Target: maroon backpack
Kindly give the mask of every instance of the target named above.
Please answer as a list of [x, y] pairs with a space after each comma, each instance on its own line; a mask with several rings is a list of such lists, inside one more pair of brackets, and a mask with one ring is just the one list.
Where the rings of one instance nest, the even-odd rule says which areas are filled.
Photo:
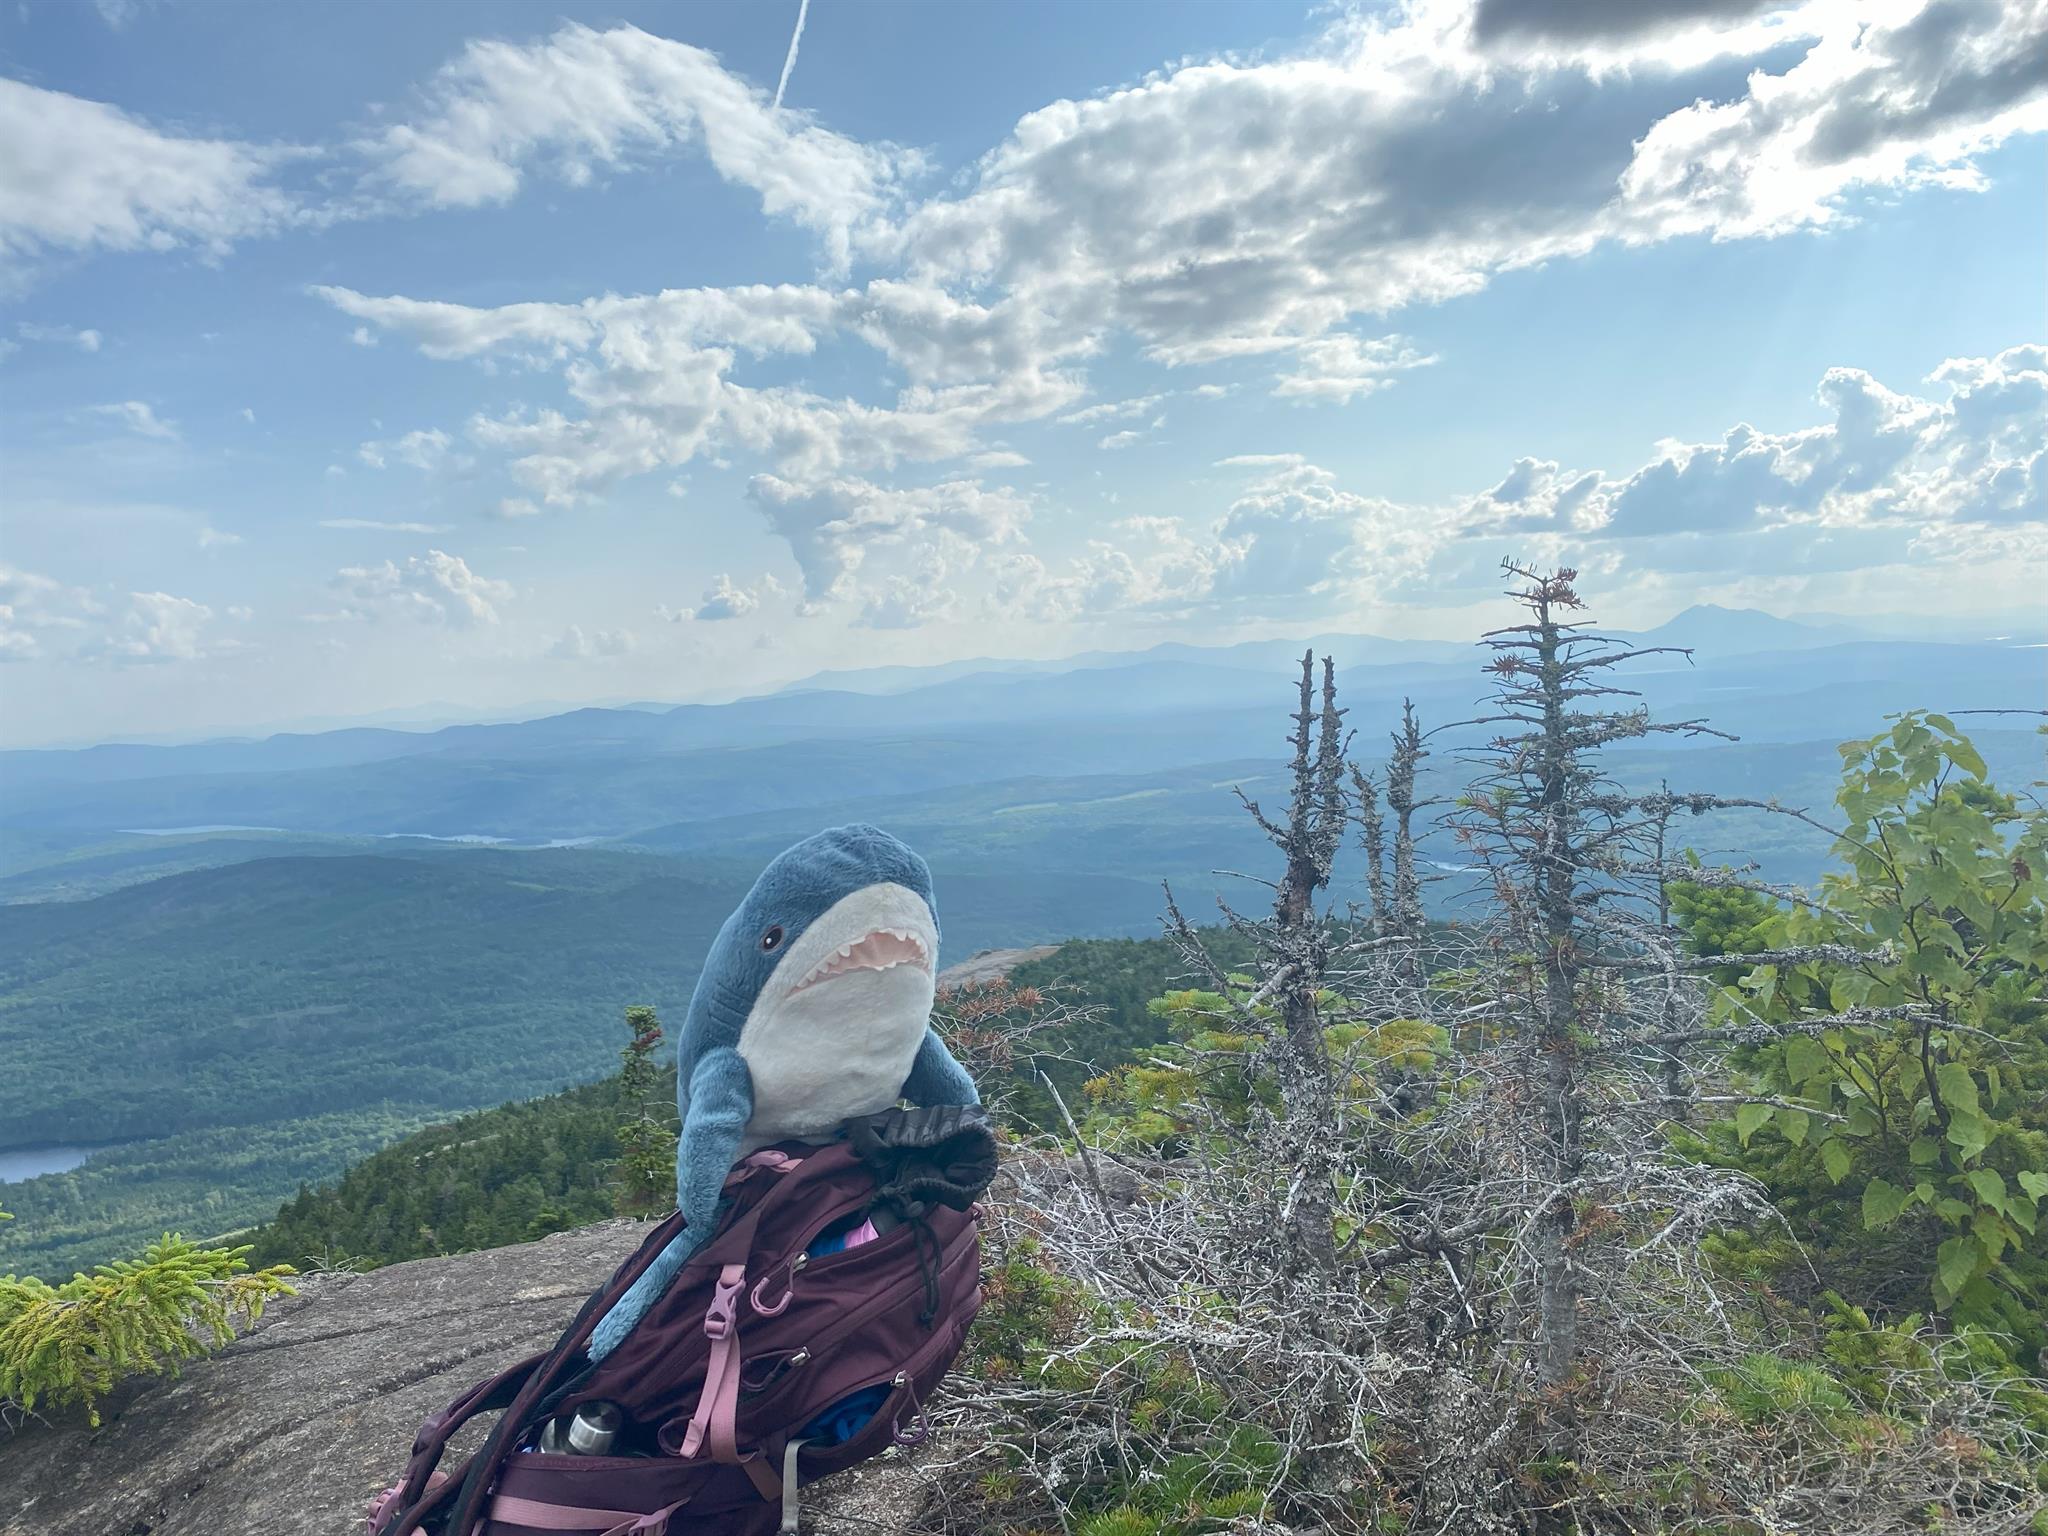
[[[372, 1503], [368, 1536], [665, 1536], [671, 1524], [733, 1536], [796, 1531], [799, 1486], [924, 1436], [923, 1408], [958, 1353], [981, 1299], [977, 1207], [970, 1203], [994, 1175], [994, 1143], [979, 1109], [896, 1110], [855, 1123], [852, 1136], [820, 1147], [790, 1142], [752, 1154], [730, 1172], [718, 1228], [610, 1356], [593, 1365], [583, 1349], [598, 1321], [684, 1226], [680, 1214], [669, 1217], [586, 1303], [555, 1345], [476, 1385], [421, 1426], [404, 1480]], [[537, 1449], [537, 1432], [589, 1402], [623, 1410], [616, 1454], [582, 1455]], [[436, 1468], [452, 1435], [476, 1415], [502, 1410], [482, 1449], [444, 1473]], [[847, 1227], [877, 1217], [894, 1223], [869, 1240], [819, 1255]]]

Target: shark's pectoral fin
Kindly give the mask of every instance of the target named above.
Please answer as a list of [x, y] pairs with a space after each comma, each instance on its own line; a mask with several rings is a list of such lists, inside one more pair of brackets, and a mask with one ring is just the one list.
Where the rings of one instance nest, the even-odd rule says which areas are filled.
[[916, 1105], [975, 1105], [981, 1102], [973, 1080], [954, 1058], [935, 1030], [928, 1025], [900, 1096]]
[[753, 1080], [745, 1060], [731, 1047], [707, 1051], [692, 1074], [688, 1114], [682, 1126], [677, 1167], [678, 1204], [699, 1244], [711, 1234], [726, 1176], [739, 1156], [742, 1140], [754, 1108]]
[[602, 1360], [622, 1341], [714, 1229], [725, 1178], [737, 1158], [753, 1108], [753, 1083], [745, 1061], [730, 1047], [706, 1052], [691, 1075], [677, 1159], [677, 1199], [687, 1224], [599, 1324], [588, 1347], [591, 1360]]

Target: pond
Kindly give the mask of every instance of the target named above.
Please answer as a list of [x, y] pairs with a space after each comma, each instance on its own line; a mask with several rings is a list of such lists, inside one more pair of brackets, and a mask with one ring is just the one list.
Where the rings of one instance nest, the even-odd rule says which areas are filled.
[[69, 1171], [82, 1165], [97, 1147], [48, 1145], [0, 1151], [0, 1183], [19, 1182], [43, 1174]]

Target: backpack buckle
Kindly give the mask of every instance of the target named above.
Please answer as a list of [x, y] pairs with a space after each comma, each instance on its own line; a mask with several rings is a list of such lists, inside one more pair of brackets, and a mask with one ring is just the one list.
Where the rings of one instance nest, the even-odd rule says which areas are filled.
[[723, 1267], [712, 1301], [707, 1309], [703, 1329], [705, 1335], [715, 1341], [726, 1339], [733, 1329], [738, 1298], [745, 1282], [745, 1267], [741, 1264], [732, 1264]]

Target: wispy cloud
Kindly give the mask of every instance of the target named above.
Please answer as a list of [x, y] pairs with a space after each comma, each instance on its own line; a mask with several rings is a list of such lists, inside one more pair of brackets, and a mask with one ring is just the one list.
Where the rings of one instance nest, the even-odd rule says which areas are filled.
[[337, 517], [320, 520], [318, 526], [331, 529], [394, 532], [421, 535], [437, 534], [452, 531], [452, 525], [404, 521], [388, 521], [357, 517]]
[[100, 350], [103, 340], [101, 333], [95, 329], [27, 322], [21, 322], [16, 325], [16, 334], [24, 340], [36, 342], [66, 344], [88, 353], [95, 353]]
[[273, 182], [286, 151], [255, 144], [186, 136], [160, 130], [114, 106], [0, 77], [0, 244], [0, 268], [16, 266], [52, 251], [196, 249], [218, 257], [239, 240], [276, 231], [298, 215], [297, 201]]
[[165, 440], [175, 440], [180, 436], [175, 424], [157, 417], [152, 406], [146, 402], [131, 400], [100, 405], [88, 408], [94, 414], [109, 417], [130, 431], [142, 436]]

